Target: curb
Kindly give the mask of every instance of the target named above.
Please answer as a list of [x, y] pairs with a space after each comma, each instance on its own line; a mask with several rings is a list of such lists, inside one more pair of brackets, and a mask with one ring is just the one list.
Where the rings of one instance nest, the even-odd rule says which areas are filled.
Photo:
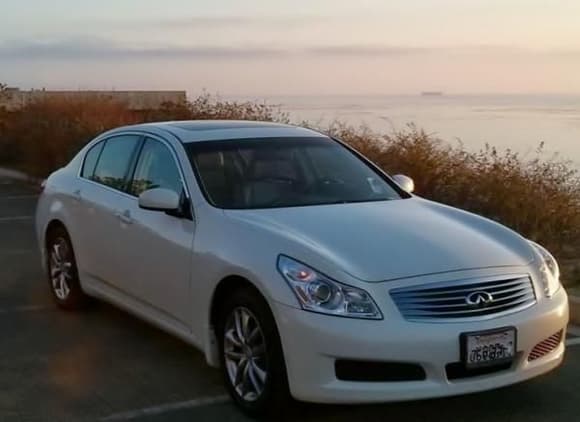
[[571, 295], [570, 293], [569, 298], [570, 320], [570, 322], [576, 325], [580, 325], [580, 298], [579, 296]]
[[38, 185], [42, 183], [43, 179], [37, 178], [29, 175], [23, 172], [7, 168], [0, 167], [0, 179], [6, 179], [18, 182], [29, 183], [29, 184]]

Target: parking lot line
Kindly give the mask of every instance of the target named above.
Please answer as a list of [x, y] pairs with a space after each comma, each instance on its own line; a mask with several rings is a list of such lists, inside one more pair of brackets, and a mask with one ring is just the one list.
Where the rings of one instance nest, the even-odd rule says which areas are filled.
[[566, 341], [566, 345], [567, 347], [576, 346], [580, 345], [580, 338], [571, 338], [573, 339], [569, 339]]
[[189, 409], [209, 405], [225, 403], [229, 401], [229, 397], [226, 395], [218, 395], [220, 396], [207, 397], [203, 397], [196, 399], [180, 402], [175, 402], [124, 412], [113, 414], [100, 419], [102, 421], [126, 421], [142, 417], [158, 415], [177, 410]]
[[54, 310], [56, 307], [49, 305], [26, 305], [24, 306], [8, 308], [0, 308], [0, 314], [20, 313], [25, 312], [37, 312], [50, 310]]
[[0, 249], [0, 256], [3, 255], [13, 255], [30, 254], [35, 253], [38, 251], [35, 249], [14, 249], [4, 250]]
[[0, 217], [0, 222], [6, 222], [22, 220], [30, 220], [34, 218], [34, 216], [15, 216], [11, 217]]

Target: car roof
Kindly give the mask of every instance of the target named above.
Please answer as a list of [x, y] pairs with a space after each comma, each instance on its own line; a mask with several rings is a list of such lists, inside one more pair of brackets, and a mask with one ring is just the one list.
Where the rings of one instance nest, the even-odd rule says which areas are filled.
[[130, 131], [141, 131], [159, 135], [170, 133], [183, 143], [187, 143], [199, 141], [204, 141], [234, 139], [278, 137], [323, 137], [327, 136], [313, 130], [287, 124], [269, 122], [236, 120], [195, 120], [191, 121], [174, 121], [147, 123], [121, 127], [108, 132], [107, 134]]

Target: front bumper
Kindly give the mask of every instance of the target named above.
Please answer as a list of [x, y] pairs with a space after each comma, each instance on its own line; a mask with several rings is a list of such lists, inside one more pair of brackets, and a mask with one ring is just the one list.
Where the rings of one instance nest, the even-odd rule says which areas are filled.
[[[562, 362], [565, 346], [563, 341], [552, 351], [539, 359], [528, 361], [529, 354], [538, 343], [562, 330], [564, 335], [568, 321], [568, 301], [563, 288], [553, 298], [541, 300], [535, 305], [525, 310], [493, 319], [479, 321], [455, 323], [420, 323], [407, 321], [387, 314], [384, 320], [377, 321], [342, 318], [312, 313], [277, 303], [274, 308], [284, 351], [291, 393], [295, 398], [303, 401], [325, 403], [367, 403], [421, 399], [463, 394], [493, 389], [527, 380], [552, 370]], [[461, 333], [498, 328], [512, 326], [517, 328], [517, 353], [514, 363], [509, 369], [487, 375], [449, 380], [446, 371], [446, 364], [460, 362], [460, 347], [459, 338]], [[426, 374], [425, 380], [388, 382], [344, 381], [337, 379], [335, 372], [336, 359], [410, 363], [421, 365]]]

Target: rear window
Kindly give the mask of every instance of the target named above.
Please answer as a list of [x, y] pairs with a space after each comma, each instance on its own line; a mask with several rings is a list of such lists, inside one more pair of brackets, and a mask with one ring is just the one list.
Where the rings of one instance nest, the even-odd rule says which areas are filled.
[[82, 177], [92, 179], [96, 165], [102, 150], [105, 143], [105, 141], [101, 141], [95, 145], [86, 153], [84, 162], [81, 174]]

